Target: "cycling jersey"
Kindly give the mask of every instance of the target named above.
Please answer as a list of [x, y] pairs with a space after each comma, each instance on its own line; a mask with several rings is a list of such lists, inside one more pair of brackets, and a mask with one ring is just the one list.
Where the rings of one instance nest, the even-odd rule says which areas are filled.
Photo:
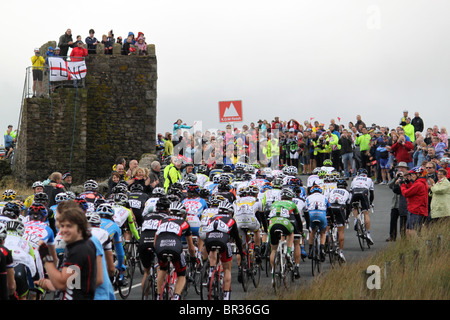
[[242, 229], [247, 229], [254, 232], [258, 231], [260, 228], [260, 224], [256, 216], [256, 212], [263, 212], [262, 203], [256, 197], [246, 196], [248, 197], [243, 197], [237, 200], [233, 203], [234, 217], [237, 223], [239, 229], [242, 235], [244, 235]]
[[149, 214], [145, 216], [142, 224], [140, 241], [138, 250], [142, 264], [146, 269], [150, 268], [153, 261], [154, 240], [159, 223], [163, 219], [167, 217], [167, 214], [163, 213], [154, 212]]
[[208, 224], [209, 219], [213, 217], [218, 214], [218, 207], [212, 207], [204, 210], [200, 218], [200, 224], [199, 235], [200, 239], [205, 240], [206, 234], [206, 233], [204, 230], [205, 226], [209, 225]]
[[44, 222], [33, 220], [35, 221], [30, 221], [25, 223], [25, 230], [24, 237], [33, 247], [36, 251], [39, 247], [39, 241], [44, 241], [47, 245], [51, 245], [51, 246], [55, 245], [54, 233], [48, 225]]
[[196, 174], [197, 180], [197, 182], [196, 182], [199, 186], [204, 187], [207, 182], [209, 182], [209, 177], [207, 175], [198, 173]]
[[323, 185], [323, 180], [317, 175], [312, 175], [308, 177], [307, 182], [307, 188], [311, 188], [314, 184], [321, 186]]
[[145, 203], [145, 205], [143, 211], [143, 216], [144, 216], [151, 213], [156, 211], [156, 204], [159, 199], [158, 197], [150, 197]]
[[114, 245], [116, 252], [117, 256], [117, 260], [120, 262], [119, 267], [123, 267], [124, 255], [125, 257], [122, 241], [122, 233], [120, 228], [113, 220], [105, 218], [101, 218], [101, 228], [107, 231], [111, 240]]
[[199, 236], [199, 229], [201, 225], [200, 220], [203, 211], [208, 207], [206, 201], [199, 197], [195, 198], [185, 198], [182, 202], [186, 209], [186, 220], [189, 224], [192, 232], [195, 236]]
[[0, 244], [0, 300], [8, 300], [9, 298], [9, 294], [7, 276], [7, 269], [13, 268], [13, 261], [12, 254], [11, 250]]
[[327, 221], [326, 216], [327, 210], [330, 205], [326, 196], [318, 193], [314, 193], [306, 198], [306, 209], [308, 212], [310, 217], [311, 225], [314, 229], [314, 225], [318, 224], [320, 229], [322, 230], [326, 229], [327, 225]]
[[[96, 251], [96, 256], [102, 256], [102, 263], [103, 283], [96, 287], [95, 292], [94, 300], [115, 300], [114, 289], [108, 275], [108, 273], [105, 256], [105, 250], [104, 248], [105, 244], [101, 242], [104, 241], [104, 237], [98, 231], [106, 231], [98, 227], [94, 227], [91, 231], [93, 231], [93, 236], [89, 239], [94, 243]], [[101, 235], [102, 241], [96, 236]]]
[[276, 201], [282, 200], [281, 199], [281, 189], [270, 189], [266, 191], [265, 190], [264, 195], [262, 201], [262, 205], [264, 210], [266, 211], [270, 209], [271, 205]]
[[142, 214], [144, 210], [146, 202], [149, 198], [148, 194], [139, 191], [137, 192], [132, 192], [128, 194], [128, 202], [129, 206], [133, 213], [136, 219], [138, 226], [142, 226]]
[[294, 215], [299, 213], [298, 209], [296, 205], [293, 201], [285, 200], [281, 200], [273, 202], [269, 215], [269, 219], [270, 219], [268, 232], [269, 236], [269, 242], [273, 245], [277, 245], [279, 242], [279, 237], [275, 237], [275, 231], [281, 230], [284, 235], [291, 235], [294, 231], [294, 226], [291, 219]]
[[117, 205], [113, 205], [114, 213], [113, 218], [114, 222], [120, 227], [124, 227], [123, 226], [126, 220], [127, 222], [131, 232], [135, 238], [135, 239], [139, 240], [139, 235], [134, 223], [133, 214], [131, 210], [123, 206]]
[[91, 212], [95, 211], [95, 207], [94, 204], [97, 199], [104, 199], [103, 195], [95, 191], [86, 191], [82, 193], [77, 196], [82, 199], [86, 200], [88, 206], [87, 211], [87, 212]]
[[31, 244], [26, 240], [18, 235], [14, 233], [8, 233], [8, 234], [5, 240], [4, 246], [11, 250], [13, 258], [13, 268], [19, 264], [24, 264], [29, 270], [32, 277], [36, 276], [37, 270], [36, 263], [36, 259], [38, 252], [34, 250]]

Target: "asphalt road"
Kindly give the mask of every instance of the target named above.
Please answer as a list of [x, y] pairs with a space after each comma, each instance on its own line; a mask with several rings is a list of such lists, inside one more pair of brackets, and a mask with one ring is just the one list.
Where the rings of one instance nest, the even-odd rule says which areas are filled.
[[[375, 185], [374, 213], [371, 216], [371, 235], [374, 241], [374, 245], [368, 250], [362, 251], [357, 240], [356, 233], [353, 229], [353, 221], [350, 217], [349, 229], [345, 229], [345, 237], [344, 252], [347, 262], [356, 261], [381, 249], [387, 245], [386, 239], [389, 234], [390, 211], [393, 194], [391, 189], [385, 185]], [[244, 292], [242, 286], [237, 280], [237, 268], [236, 259], [233, 259], [232, 276], [232, 289], [231, 300], [256, 299], [260, 296], [263, 299], [268, 299], [267, 294], [271, 294], [273, 290], [270, 285], [270, 278], [265, 276], [264, 270], [261, 275], [261, 281], [258, 288], [254, 288], [252, 283], [250, 283], [248, 293]], [[313, 279], [311, 268], [311, 261], [305, 258], [305, 261], [300, 263], [300, 273], [301, 277], [298, 281], [298, 285], [304, 285]], [[142, 277], [139, 271], [136, 269], [132, 291], [127, 300], [141, 300], [141, 288], [140, 284]], [[200, 296], [196, 294], [193, 288], [191, 287], [185, 300], [200, 300]], [[323, 272], [328, 272], [330, 265], [327, 259], [323, 264]], [[121, 301], [121, 298], [116, 291], [116, 298]]]

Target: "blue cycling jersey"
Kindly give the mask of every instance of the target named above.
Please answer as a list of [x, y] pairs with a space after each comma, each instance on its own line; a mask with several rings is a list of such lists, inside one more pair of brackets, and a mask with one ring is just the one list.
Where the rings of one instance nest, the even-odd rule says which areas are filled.
[[121, 236], [122, 236], [120, 227], [112, 220], [104, 218], [100, 219], [102, 220], [100, 227], [108, 232], [109, 235], [114, 244], [117, 256], [118, 261], [120, 262], [119, 266], [123, 265], [125, 255], [122, 242]]

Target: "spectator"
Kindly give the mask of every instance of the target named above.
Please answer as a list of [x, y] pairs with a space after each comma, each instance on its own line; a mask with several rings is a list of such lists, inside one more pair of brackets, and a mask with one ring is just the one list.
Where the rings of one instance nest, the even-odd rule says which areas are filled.
[[143, 34], [143, 33], [140, 32], [138, 35], [136, 45], [138, 48], [138, 54], [139, 56], [143, 56], [147, 55], [147, 43], [145, 42], [145, 38]]
[[403, 126], [406, 124], [406, 120], [409, 116], [407, 115], [409, 114], [408, 110], [404, 110], [403, 112], [403, 116], [400, 121], [400, 125]]
[[4, 135], [4, 142], [6, 154], [6, 159], [8, 159], [13, 151], [14, 149], [14, 144], [16, 135], [15, 131], [12, 130], [13, 126], [11, 125], [9, 125]]
[[76, 44], [77, 46], [73, 49], [70, 55], [72, 61], [83, 61], [84, 57], [88, 56], [88, 52], [86, 48], [84, 48], [83, 44], [84, 43], [80, 40], [76, 42]]
[[369, 160], [370, 155], [369, 154], [371, 137], [366, 127], [361, 127], [362, 132], [361, 130], [362, 135], [357, 135], [357, 137], [355, 141], [355, 144], [359, 146], [361, 155], [361, 164], [363, 168], [367, 169], [367, 164]]
[[160, 177], [161, 165], [158, 161], [154, 161], [151, 163], [149, 176], [150, 180], [150, 186], [151, 184], [152, 188], [159, 187], [163, 187], [163, 183], [162, 178], [160, 181]]
[[424, 128], [424, 123], [422, 119], [419, 115], [419, 112], [415, 112], [415, 116], [411, 121], [411, 123], [414, 127], [415, 132], [422, 132]]
[[441, 127], [440, 130], [440, 134], [437, 136], [441, 139], [439, 140], [444, 143], [445, 147], [445, 149], [448, 149], [448, 135], [445, 127]]
[[58, 47], [60, 48], [60, 53], [62, 57], [64, 57], [68, 56], [68, 52], [69, 48], [74, 48], [75, 46], [72, 37], [71, 29], [67, 29], [66, 31], [59, 39]]
[[104, 54], [108, 55], [112, 55], [113, 49], [112, 44], [113, 46], [113, 42], [111, 42], [107, 36], [107, 35], [104, 34], [102, 37], [102, 41], [101, 42], [104, 46]]
[[441, 159], [444, 155], [445, 149], [446, 149], [445, 145], [437, 135], [432, 137], [432, 142], [431, 146], [433, 147], [435, 151], [435, 155], [437, 159]]
[[139, 166], [139, 162], [137, 160], [133, 159], [134, 160], [130, 160], [129, 164], [129, 168], [126, 173], [127, 178], [128, 177], [132, 177], [133, 171], [135, 169]]
[[132, 51], [133, 53], [132, 46], [132, 37], [130, 36], [128, 36], [125, 42], [122, 47], [122, 51], [121, 54], [124, 55], [131, 55]]
[[143, 191], [146, 193], [150, 193], [151, 192], [150, 185], [149, 170], [147, 168], [143, 168], [138, 166], [132, 170], [131, 177], [127, 182], [129, 187], [134, 184], [139, 184], [143, 187]]
[[131, 39], [131, 45], [135, 45], [136, 41], [135, 36], [133, 32], [129, 32], [127, 37]]
[[410, 138], [411, 142], [414, 142], [415, 140], [415, 131], [414, 126], [411, 124], [411, 120], [408, 116], [405, 120], [405, 126], [404, 124], [403, 129], [404, 131], [406, 136]]
[[172, 140], [172, 134], [168, 132], [167, 131], [164, 142], [165, 147], [163, 155], [165, 157], [172, 156], [173, 154], [173, 148], [174, 146]]
[[352, 144], [353, 146], [352, 136], [350, 132], [346, 129], [344, 129], [341, 136], [339, 140], [339, 144], [341, 145], [341, 149], [340, 149], [342, 161], [343, 162], [344, 172], [345, 179], [349, 179], [352, 172], [353, 156], [353, 149]]
[[358, 132], [362, 132], [361, 130], [363, 127], [366, 128], [366, 124], [361, 120], [361, 116], [359, 115], [357, 115], [356, 118], [357, 121], [356, 121], [355, 125]]
[[445, 218], [446, 221], [450, 215], [450, 183], [447, 177], [447, 171], [442, 168], [438, 170], [437, 177], [437, 181], [429, 180], [431, 187], [432, 194], [432, 198], [430, 206], [431, 219], [432, 223]]
[[441, 168], [445, 169], [447, 172], [447, 178], [450, 179], [450, 168], [449, 163], [450, 165], [450, 158], [448, 156], [444, 156], [444, 157], [440, 159], [440, 164]]
[[[48, 275], [48, 279], [41, 279], [35, 283], [46, 289], [53, 287], [62, 293], [62, 300], [93, 300], [97, 284], [97, 260], [95, 244], [90, 239], [91, 235], [85, 214], [76, 202], [67, 206], [64, 210], [58, 211], [57, 219], [62, 238], [66, 245], [63, 264], [61, 271], [57, 268], [55, 263], [49, 254], [49, 250], [46, 244], [42, 242], [40, 243], [39, 252]], [[78, 272], [80, 287], [67, 288], [70, 282], [70, 277], [73, 277], [74, 271]]]
[[407, 141], [404, 135], [400, 135], [398, 140], [396, 143], [391, 146], [386, 146], [387, 150], [395, 153], [395, 156], [398, 162], [404, 162], [408, 163], [408, 165], [411, 169], [413, 166], [413, 160], [410, 151], [411, 151], [415, 148], [411, 142]]
[[182, 160], [176, 157], [172, 157], [171, 162], [171, 164], [167, 166], [164, 170], [164, 188], [166, 192], [173, 184], [180, 180], [181, 180], [181, 174], [180, 170], [182, 165]]
[[48, 65], [48, 59], [49, 57], [53, 57], [55, 54], [54, 50], [52, 46], [49, 46], [47, 51], [46, 53], [45, 64]]
[[[43, 87], [42, 83], [43, 79], [43, 72], [45, 61], [45, 60], [41, 55], [40, 57], [40, 52], [38, 48], [34, 49], [34, 54], [31, 58], [32, 65], [33, 85], [32, 92], [33, 90], [33, 97], [34, 97], [38, 96], [43, 97]], [[36, 87], [38, 87], [39, 91], [36, 90]]]
[[163, 151], [164, 153], [165, 143], [163, 137], [161, 133], [158, 133], [157, 139], [156, 142], [156, 149], [157, 153], [162, 155]]
[[113, 30], [110, 30], [108, 33], [108, 35], [107, 40], [110, 41], [111, 45], [112, 45], [116, 42], [114, 36]]
[[108, 198], [112, 193], [112, 191], [114, 188], [119, 182], [119, 181], [123, 180], [120, 173], [116, 171], [113, 171], [110, 178], [109, 177], [108, 184]]
[[92, 29], [90, 29], [89, 31], [89, 35], [90, 36], [86, 37], [85, 41], [87, 45], [87, 50], [88, 54], [96, 54], [96, 50], [98, 42], [97, 38], [94, 37], [95, 31]]
[[[184, 123], [183, 122], [181, 119], [179, 119], [174, 123], [173, 130], [173, 135], [175, 135], [177, 131], [177, 130], [182, 129], [191, 129], [192, 127], [193, 126], [189, 126]], [[231, 125], [230, 128], [231, 130]]]
[[407, 200], [408, 215], [407, 224], [407, 235], [414, 235], [420, 230], [422, 225], [428, 214], [428, 186], [426, 178], [422, 175], [423, 171], [420, 167], [416, 167], [408, 172], [409, 178], [401, 186], [401, 191]]
[[59, 172], [53, 172], [49, 177], [44, 183], [44, 193], [46, 193], [48, 197], [48, 207], [50, 207], [57, 203], [55, 201], [55, 196], [60, 193], [64, 192], [64, 187], [62, 184], [62, 174]]
[[394, 177], [387, 185], [393, 190], [394, 194], [392, 202], [391, 210], [391, 214], [389, 238], [385, 241], [396, 241], [397, 235], [398, 224], [398, 220], [400, 220], [400, 233], [403, 238], [406, 233], [406, 224], [408, 215], [407, 206], [407, 200], [403, 195], [401, 191], [401, 185], [405, 180], [405, 176], [407, 175], [409, 167], [406, 162], [400, 162], [396, 167], [393, 177]]
[[117, 43], [121, 45], [122, 46], [123, 45], [123, 41], [121, 36], [120, 35], [117, 39]]
[[72, 176], [70, 172], [67, 172], [62, 175], [62, 181], [61, 183], [64, 187], [64, 191], [69, 191], [71, 190], [72, 182]]

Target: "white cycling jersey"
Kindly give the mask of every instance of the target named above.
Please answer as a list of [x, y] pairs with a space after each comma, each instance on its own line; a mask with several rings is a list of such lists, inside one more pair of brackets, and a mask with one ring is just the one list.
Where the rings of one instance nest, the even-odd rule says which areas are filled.
[[323, 179], [319, 178], [319, 176], [317, 175], [312, 175], [308, 177], [307, 182], [307, 186], [308, 188], [312, 187], [315, 184], [321, 186], [323, 186]]
[[102, 245], [104, 250], [108, 251], [112, 250], [112, 244], [109, 234], [106, 230], [99, 227], [92, 227], [91, 230], [92, 235], [96, 237], [100, 242]]
[[345, 205], [350, 203], [351, 197], [349, 192], [345, 189], [340, 188], [336, 188], [336, 189], [331, 190], [328, 196], [328, 201], [329, 199], [330, 204], [337, 203], [335, 204]]
[[366, 176], [356, 176], [353, 180], [351, 184], [350, 190], [359, 189], [361, 189], [374, 190], [374, 184], [371, 178]]
[[156, 204], [159, 199], [158, 197], [154, 197], [150, 198], [146, 201], [142, 215], [144, 216], [151, 213], [156, 212]]
[[13, 259], [13, 268], [19, 264], [24, 264], [30, 271], [32, 276], [35, 276], [37, 269], [35, 258], [40, 258], [37, 251], [33, 250], [32, 245], [26, 240], [18, 235], [14, 233], [8, 233], [5, 241], [4, 246], [10, 250], [11, 250]]
[[133, 213], [132, 212], [131, 210], [119, 205], [115, 205], [113, 206], [114, 212], [113, 219], [116, 224], [120, 227], [122, 227], [125, 222], [126, 221], [127, 221], [129, 215]]

